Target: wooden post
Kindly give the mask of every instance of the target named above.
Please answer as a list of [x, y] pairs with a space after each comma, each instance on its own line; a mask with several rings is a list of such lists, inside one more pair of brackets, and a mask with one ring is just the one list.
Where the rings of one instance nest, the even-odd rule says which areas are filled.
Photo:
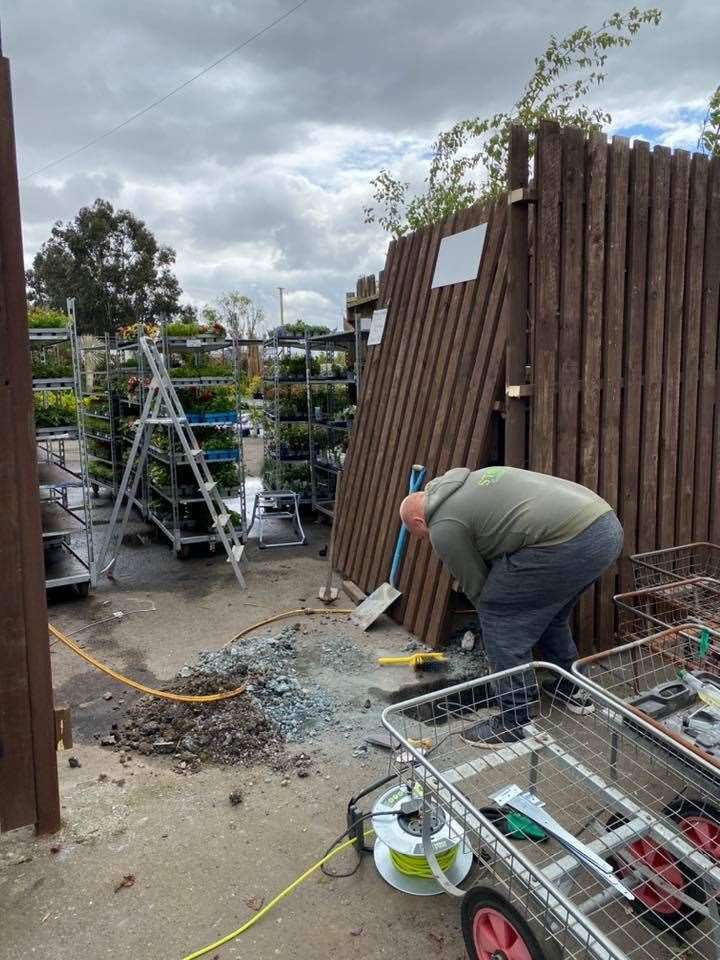
[[519, 468], [526, 466], [527, 398], [507, 389], [526, 383], [529, 277], [528, 224], [528, 204], [523, 195], [527, 193], [528, 181], [528, 131], [524, 128], [515, 124], [511, 130], [508, 177], [510, 194], [509, 227], [510, 233], [509, 284], [509, 323], [507, 336], [506, 369], [505, 463]]
[[60, 813], [43, 558], [32, 396], [31, 369], [27, 324], [23, 256], [9, 61], [0, 55], [0, 449], [0, 499], [5, 527], [0, 543], [0, 829], [7, 830], [35, 822], [37, 833], [51, 833], [60, 828]]

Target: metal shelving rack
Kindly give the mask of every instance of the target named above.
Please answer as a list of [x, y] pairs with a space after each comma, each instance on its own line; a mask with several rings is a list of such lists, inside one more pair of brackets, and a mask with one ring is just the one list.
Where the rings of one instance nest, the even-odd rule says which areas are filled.
[[[224, 453], [206, 457], [211, 473], [213, 464], [232, 463], [237, 465], [236, 480], [232, 487], [224, 490], [223, 497], [239, 496], [241, 507], [241, 540], [246, 537], [245, 465], [243, 441], [242, 404], [240, 389], [240, 348], [246, 341], [201, 335], [188, 337], [169, 337], [163, 324], [159, 343], [169, 375], [173, 369], [173, 356], [180, 354], [192, 357], [196, 364], [199, 359], [212, 351], [231, 352], [232, 373], [227, 376], [209, 377], [201, 376], [171, 377], [174, 389], [203, 388], [210, 390], [222, 386], [235, 386], [235, 393], [232, 410], [226, 411], [230, 416], [210, 422], [190, 422], [193, 432], [211, 428], [233, 429], [234, 435], [233, 445]], [[192, 544], [207, 543], [213, 550], [218, 540], [218, 534], [210, 529], [204, 530], [194, 529], [186, 513], [195, 505], [205, 505], [205, 500], [196, 487], [185, 454], [178, 448], [172, 427], [166, 428], [167, 445], [165, 450], [152, 444], [149, 449], [149, 460], [168, 468], [169, 484], [161, 485], [153, 481], [150, 469], [147, 473], [144, 513], [170, 541], [180, 556], [186, 556]], [[141, 380], [138, 389], [142, 391], [138, 399], [142, 404], [144, 391], [142, 377], [138, 374]], [[201, 432], [196, 438], [201, 448], [203, 440]]]
[[[294, 418], [281, 416], [281, 403], [283, 392], [292, 387], [306, 388], [306, 371], [296, 378], [281, 376], [281, 361], [291, 355], [293, 350], [302, 351], [298, 356], [302, 358], [305, 366], [305, 339], [298, 337], [281, 337], [276, 332], [263, 343], [263, 407], [265, 424], [263, 434], [264, 476], [270, 476], [270, 488], [285, 490], [290, 488], [284, 477], [283, 464], [306, 464], [309, 472], [310, 455], [308, 415], [306, 410]], [[299, 456], [283, 451], [281, 432], [283, 425], [308, 427], [308, 445]], [[312, 500], [307, 491], [300, 494], [300, 504], [310, 504]]]
[[[354, 331], [338, 332], [309, 338], [306, 342], [306, 384], [307, 396], [312, 508], [332, 518], [334, 513], [335, 490], [338, 476], [342, 470], [342, 463], [321, 459], [318, 455], [318, 430], [327, 431], [328, 438], [345, 437], [352, 428], [352, 421], [338, 419], [340, 388], [345, 392], [345, 404], [357, 405], [368, 332], [362, 330], [360, 324], [356, 324]], [[330, 353], [342, 351], [353, 361], [353, 370], [343, 378], [315, 376], [312, 371], [312, 354], [320, 351]], [[314, 389], [321, 385], [327, 389], [326, 409], [319, 419], [317, 415], [318, 408], [314, 402]]]
[[[116, 372], [114, 368], [115, 352], [111, 346], [110, 338], [106, 333], [102, 343], [81, 349], [81, 368], [84, 429], [87, 453], [89, 481], [94, 494], [99, 496], [100, 488], [107, 489], [113, 497], [117, 494], [119, 483], [119, 459], [115, 387], [114, 382]], [[105, 402], [102, 408], [89, 406], [87, 401], [100, 398]], [[98, 356], [103, 358], [105, 367], [97, 367], [95, 360]], [[88, 424], [91, 419], [100, 421], [100, 425]], [[110, 470], [110, 476], [106, 476], [106, 470]]]
[[[116, 490], [119, 487], [127, 456], [132, 444], [133, 433], [118, 421], [130, 416], [139, 415], [143, 407], [147, 388], [145, 382], [149, 376], [139, 338], [144, 334], [144, 324], [137, 324], [136, 336], [132, 339], [115, 341], [112, 350], [115, 357], [114, 374], [111, 388], [114, 394], [113, 410], [116, 418], [113, 429], [117, 441], [116, 446], [117, 466], [115, 480]], [[133, 501], [133, 505], [144, 519], [148, 519], [149, 488], [148, 483], [147, 467], [144, 467], [138, 488], [138, 494]], [[138, 380], [136, 388], [131, 397], [118, 390], [118, 381], [123, 380], [127, 383], [132, 376]], [[126, 353], [131, 353], [137, 355], [137, 364], [133, 367], [127, 367]]]
[[[77, 335], [74, 300], [68, 300], [68, 324], [62, 328], [28, 328], [31, 351], [69, 344], [73, 376], [58, 378], [33, 377], [33, 392], [49, 394], [59, 391], [71, 391], [74, 397], [75, 414], [74, 422], [54, 427], [36, 427], [36, 435], [45, 567], [46, 589], [73, 584], [80, 595], [85, 596], [96, 581], [92, 520], [88, 478], [88, 465], [83, 416], [81, 360]], [[66, 443], [78, 442], [79, 471], [70, 469]]]

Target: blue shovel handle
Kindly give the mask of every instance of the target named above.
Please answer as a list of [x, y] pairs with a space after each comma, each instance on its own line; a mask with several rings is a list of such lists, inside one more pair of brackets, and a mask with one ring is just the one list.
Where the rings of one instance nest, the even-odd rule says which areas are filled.
[[[389, 582], [391, 586], [395, 587], [397, 582], [397, 578], [401, 561], [403, 556], [408, 533], [405, 526], [401, 525], [396, 544], [391, 567]], [[418, 491], [422, 485], [425, 475], [425, 466], [414, 464], [411, 469], [408, 492], [413, 493]]]

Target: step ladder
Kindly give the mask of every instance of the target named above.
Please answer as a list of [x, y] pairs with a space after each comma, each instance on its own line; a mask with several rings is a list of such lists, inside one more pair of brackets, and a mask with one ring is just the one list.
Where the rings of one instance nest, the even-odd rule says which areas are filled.
[[244, 547], [231, 521], [230, 514], [219, 493], [202, 452], [193, 433], [166, 368], [164, 359], [153, 340], [144, 336], [139, 341], [152, 376], [143, 407], [135, 426], [135, 434], [116, 499], [114, 503], [98, 565], [101, 572], [112, 578], [116, 562], [121, 549], [132, 505], [135, 501], [138, 487], [156, 426], [171, 427], [178, 438], [201, 495], [210, 514], [214, 528], [241, 587], [246, 587], [240, 564], [243, 559]]

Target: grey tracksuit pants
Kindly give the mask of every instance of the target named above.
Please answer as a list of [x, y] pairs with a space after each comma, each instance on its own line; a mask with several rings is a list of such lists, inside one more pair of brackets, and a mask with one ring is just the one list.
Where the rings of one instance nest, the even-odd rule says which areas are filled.
[[[498, 558], [493, 564], [481, 595], [478, 612], [483, 641], [492, 671], [503, 670], [532, 661], [533, 646], [538, 645], [541, 658], [568, 670], [578, 654], [569, 623], [570, 616], [580, 594], [602, 574], [619, 556], [623, 542], [623, 530], [615, 514], [609, 511], [570, 541], [553, 546], [529, 547]], [[530, 674], [519, 673], [512, 678], [501, 681], [495, 690], [505, 722], [512, 726], [529, 722], [528, 700], [537, 697], [536, 691], [528, 688]]]

